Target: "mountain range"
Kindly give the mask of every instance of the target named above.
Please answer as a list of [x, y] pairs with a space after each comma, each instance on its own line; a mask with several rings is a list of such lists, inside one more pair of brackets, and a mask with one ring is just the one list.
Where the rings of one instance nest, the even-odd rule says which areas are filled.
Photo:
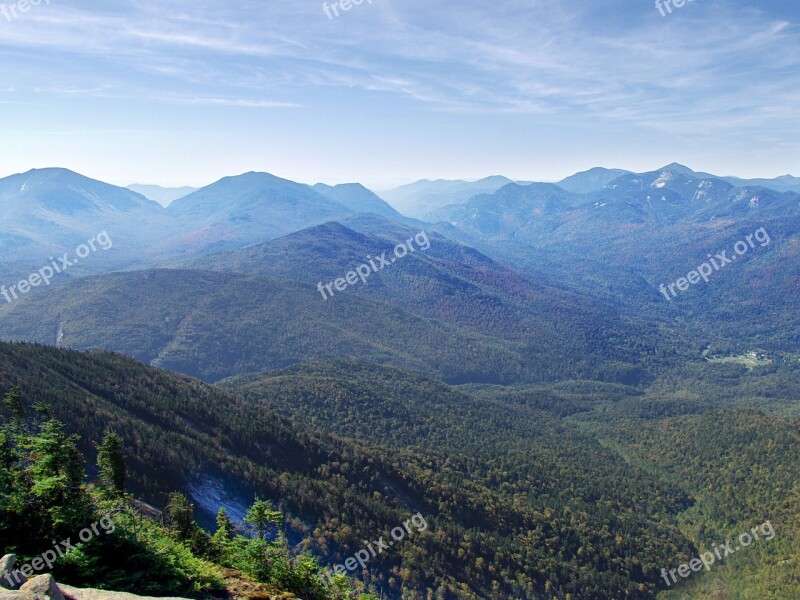
[[[437, 210], [452, 204], [460, 204], [478, 195], [495, 193], [501, 188], [512, 183], [523, 185], [534, 183], [530, 181], [517, 181], [497, 175], [475, 181], [453, 180], [423, 180], [380, 192], [381, 197], [385, 199], [401, 212], [412, 217], [429, 220]], [[695, 171], [677, 163], [672, 163], [657, 171], [671, 171], [695, 179], [722, 180], [738, 188], [761, 187], [780, 192], [791, 192], [800, 193], [800, 178], [787, 175], [771, 179], [746, 179], [734, 177], [718, 176]], [[576, 194], [588, 194], [599, 191], [618, 178], [634, 173], [623, 169], [611, 169], [600, 167], [595, 167], [562, 179], [555, 184], [564, 190]]]
[[[404, 217], [380, 197], [358, 184], [306, 186], [264, 173], [251, 173], [228, 177], [172, 201], [166, 208], [138, 193], [96, 181], [64, 169], [43, 169], [0, 179], [0, 210], [3, 218], [0, 239], [5, 248], [3, 263], [66, 251], [105, 229], [118, 243], [113, 254], [117, 264], [154, 264], [166, 255], [200, 254], [261, 243], [329, 221], [348, 219], [367, 212], [410, 224], [418, 221]], [[442, 221], [440, 228], [461, 223], [463, 231], [450, 231], [450, 237], [473, 233], [488, 234], [488, 223], [466, 222], [490, 218], [474, 212], [494, 194], [503, 192], [497, 199], [519, 204], [518, 208], [532, 211], [555, 210], [557, 200], [575, 206], [602, 206], [611, 218], [700, 219], [724, 218], [737, 209], [743, 217], [753, 202], [768, 206], [780, 201], [793, 206], [791, 177], [774, 180], [736, 180], [736, 184], [674, 164], [654, 172], [637, 175], [618, 170], [594, 169], [565, 179], [556, 187], [551, 184], [515, 183], [503, 177], [491, 177], [477, 182], [449, 181], [420, 182], [384, 193], [408, 217], [424, 216], [426, 222]], [[524, 196], [536, 193], [550, 205], [535, 207]], [[523, 218], [525, 212], [515, 215], [493, 207], [499, 218]], [[401, 209], [404, 201], [416, 202], [420, 207], [407, 212]], [[670, 179], [657, 188], [662, 172]]]
[[[9, 284], [100, 230], [115, 240], [111, 252], [93, 254], [58, 284], [91, 274], [97, 275], [63, 291], [42, 287], [0, 312], [0, 332], [9, 339], [115, 350], [213, 381], [251, 368], [266, 369], [314, 358], [336, 357], [335, 343], [296, 344], [300, 340], [325, 340], [335, 329], [359, 337], [352, 355], [417, 368], [451, 381], [526, 381], [553, 376], [568, 355], [571, 364], [561, 375], [619, 379], [647, 377], [640, 349], [631, 351], [631, 338], [647, 346], [646, 356], [664, 355], [684, 328], [673, 321], [678, 304], [688, 322], [710, 313], [719, 327], [711, 337], [716, 344], [736, 339], [744, 322], [762, 346], [786, 350], [793, 336], [766, 326], [760, 308], [746, 295], [768, 271], [772, 284], [766, 291], [779, 315], [793, 315], [797, 296], [784, 294], [798, 279], [794, 265], [800, 195], [761, 187], [738, 187], [675, 164], [642, 175], [601, 169], [575, 175], [572, 186], [591, 180], [595, 186], [618, 174], [596, 191], [579, 194], [548, 183], [506, 183], [500, 189], [431, 211], [429, 223], [403, 216], [360, 184], [307, 186], [260, 172], [225, 178], [163, 207], [135, 193], [58, 169], [32, 172], [0, 180], [7, 240], [23, 238], [19, 251], [5, 254], [1, 270]], [[664, 302], [660, 286], [678, 279], [721, 248], [729, 248], [762, 227], [776, 242], [748, 253], [741, 265], [670, 304]], [[328, 303], [315, 289], [422, 231], [431, 237], [429, 250], [413, 253]], [[377, 338], [392, 331], [445, 341], [434, 345], [441, 361], [380, 348]], [[309, 325], [290, 351], [282, 344], [271, 358], [256, 351], [258, 336], [274, 335], [296, 320]], [[231, 310], [213, 312], [213, 306], [230, 307], [230, 293], [243, 292], [237, 304], [251, 322], [252, 349], [240, 347]], [[216, 320], [219, 326], [213, 336], [227, 360], [195, 361], [209, 332], [195, 335]], [[319, 302], [323, 311], [357, 310], [370, 325], [361, 333], [344, 311], [329, 324], [315, 319], [310, 308]], [[718, 300], [725, 294], [739, 306], [740, 319], [725, 319], [731, 303]], [[390, 308], [391, 318], [380, 318], [377, 306]], [[292, 317], [278, 307], [284, 304], [297, 308]], [[103, 275], [112, 269], [134, 272]], [[425, 336], [425, 326], [439, 333]], [[269, 312], [286, 318], [268, 319]], [[569, 336], [560, 328], [569, 323]]]
[[[332, 565], [358, 552], [360, 542], [418, 512], [428, 517], [432, 530], [356, 575], [366, 587], [389, 598], [633, 598], [770, 597], [770, 585], [800, 593], [791, 557], [798, 554], [796, 494], [800, 373], [800, 197], [793, 178], [732, 181], [674, 163], [644, 174], [598, 167], [555, 183], [519, 182], [497, 176], [476, 182], [426, 181], [378, 195], [359, 184], [307, 185], [260, 172], [228, 177], [162, 205], [141, 194], [60, 169], [35, 170], [0, 180], [0, 276], [5, 289], [104, 231], [114, 243], [108, 251], [89, 253], [78, 265], [13, 300], [0, 300], [0, 387], [21, 389], [29, 406], [43, 400], [92, 457], [96, 441], [109, 426], [122, 431], [129, 453], [132, 493], [161, 507], [174, 489], [189, 495], [201, 523], [210, 528], [220, 502], [240, 518], [255, 497], [267, 498], [287, 516], [287, 534], [294, 546]], [[673, 591], [664, 586], [661, 569], [688, 561], [709, 546], [770, 518], [781, 534], [770, 545], [719, 566], [720, 579], [704, 576]], [[724, 251], [732, 260], [683, 289], [677, 282]], [[363, 279], [348, 275], [385, 256]], [[670, 283], [681, 293], [664, 297]]]

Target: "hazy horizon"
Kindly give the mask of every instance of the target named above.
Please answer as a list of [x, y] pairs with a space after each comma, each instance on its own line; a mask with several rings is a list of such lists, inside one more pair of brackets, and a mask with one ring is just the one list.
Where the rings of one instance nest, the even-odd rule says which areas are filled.
[[[40, 167], [32, 167], [23, 171], [10, 172], [0, 174], [0, 179], [24, 173], [34, 169], [39, 170], [65, 168], [86, 177], [124, 188], [135, 186], [152, 186], [173, 189], [187, 187], [199, 189], [213, 184], [223, 178], [239, 176], [249, 172], [266, 173], [284, 179], [313, 186], [320, 183], [334, 185], [353, 183], [360, 183], [372, 191], [377, 193], [424, 181], [453, 181], [476, 182], [492, 177], [505, 177], [517, 182], [557, 183], [568, 177], [597, 168], [628, 170], [633, 173], [645, 173], [655, 171], [670, 164], [676, 163], [691, 168], [694, 172], [704, 173], [709, 171], [680, 161], [671, 161], [670, 163], [660, 164], [638, 170], [621, 166], [611, 166], [599, 164], [572, 172], [567, 172], [563, 176], [547, 179], [534, 179], [530, 177], [513, 177], [503, 173], [493, 173], [477, 176], [473, 175], [460, 177], [446, 178], [433, 176], [407, 180], [399, 180], [386, 186], [366, 184], [366, 180], [357, 178], [328, 180], [297, 180], [266, 169], [232, 172], [212, 180], [195, 182], [168, 184], [148, 181], [106, 180], [88, 173], [59, 165], [52, 165]], [[747, 176], [736, 173], [712, 173], [711, 174], [720, 177], [733, 177], [745, 179], [771, 179], [787, 176], [800, 177], [794, 173], [785, 173], [774, 175], [755, 175]]]

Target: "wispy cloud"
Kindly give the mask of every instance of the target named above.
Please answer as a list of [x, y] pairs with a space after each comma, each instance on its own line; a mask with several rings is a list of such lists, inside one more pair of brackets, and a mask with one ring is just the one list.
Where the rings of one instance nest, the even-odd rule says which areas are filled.
[[502, 119], [562, 119], [587, 127], [632, 128], [685, 139], [721, 142], [737, 136], [790, 141], [799, 138], [800, 40], [800, 7], [775, 9], [743, 0], [695, 2], [665, 20], [649, 2], [622, 0], [611, 4], [580, 1], [509, 0], [492, 4], [477, 0], [375, 0], [330, 22], [317, 2], [257, 2], [223, 3], [216, 0], [182, 0], [169, 4], [152, 0], [84, 1], [79, 4], [52, 3], [0, 27], [0, 74], [6, 87], [4, 102], [17, 102], [28, 92], [37, 103], [46, 95], [193, 106], [192, 110], [212, 107], [311, 110], [333, 103], [339, 113], [379, 106], [423, 123], [434, 114], [475, 115], [477, 127], [492, 128]]
[[227, 106], [251, 108], [300, 108], [303, 106], [295, 103], [277, 102], [258, 100], [239, 99], [231, 98], [181, 98], [176, 101], [190, 104], [216, 106]]
[[[705, 118], [708, 110], [722, 110], [741, 94], [735, 85], [745, 75], [750, 86], [771, 78], [777, 69], [782, 69], [783, 86], [770, 85], [773, 105], [800, 83], [800, 53], [786, 50], [800, 47], [797, 25], [754, 8], [721, 11], [710, 0], [665, 20], [654, 10], [643, 11], [640, 3], [630, 3], [630, 17], [599, 29], [583, 2], [507, 2], [501, 7], [474, 1], [437, 3], [383, 0], [331, 23], [309, 5], [305, 11], [282, 4], [220, 8], [219, 3], [200, 0], [188, 8], [169, 9], [157, 3], [129, 4], [127, 10], [108, 11], [51, 6], [0, 30], [0, 44], [40, 52], [58, 50], [79, 59], [96, 60], [98, 52], [111, 70], [115, 63], [139, 70], [143, 76], [162, 73], [173, 76], [171, 93], [180, 94], [183, 85], [200, 83], [257, 88], [254, 76], [245, 82], [240, 71], [261, 69], [276, 79], [301, 87], [308, 84], [357, 87], [394, 93], [443, 108], [541, 112], [582, 110], [613, 119], [622, 118], [661, 127], [666, 116], [687, 115], [693, 108], [692, 92], [707, 99], [697, 116]], [[761, 93], [747, 95], [752, 121], [771, 119], [774, 111], [759, 111], [766, 99]], [[262, 101], [263, 106], [297, 106], [299, 102]], [[260, 101], [231, 101], [230, 106], [250, 106]], [[259, 83], [266, 90], [271, 84], [267, 78]], [[100, 87], [86, 86], [87, 94]], [[320, 78], [325, 69], [336, 71]]]

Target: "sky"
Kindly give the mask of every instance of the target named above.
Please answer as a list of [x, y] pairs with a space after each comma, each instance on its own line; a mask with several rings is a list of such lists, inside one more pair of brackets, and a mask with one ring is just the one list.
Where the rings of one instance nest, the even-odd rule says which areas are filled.
[[65, 167], [114, 184], [205, 185], [227, 175], [259, 170], [306, 183], [359, 181], [379, 190], [422, 178], [475, 179], [496, 174], [524, 180], [554, 181], [597, 165], [645, 172], [674, 161], [720, 175], [772, 177], [789, 173], [800, 176], [800, 3], [793, 1], [688, 0], [684, 7], [659, 10], [651, 0], [479, 0], [364, 0], [346, 10], [337, 2], [310, 0], [171, 0], [43, 0], [23, 13], [12, 0], [0, 2], [0, 96], [0, 176], [46, 167]]

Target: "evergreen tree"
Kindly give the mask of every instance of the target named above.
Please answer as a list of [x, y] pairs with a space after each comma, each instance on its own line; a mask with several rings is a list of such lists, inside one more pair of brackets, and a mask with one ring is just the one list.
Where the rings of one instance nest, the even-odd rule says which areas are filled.
[[30, 491], [32, 503], [38, 507], [49, 517], [48, 522], [43, 522], [42, 527], [51, 526], [55, 531], [69, 533], [84, 526], [90, 511], [84, 487], [86, 475], [83, 457], [77, 446], [80, 436], [64, 434], [62, 422], [50, 420], [43, 423], [38, 434], [27, 437], [22, 442], [30, 462], [27, 471], [31, 484]]
[[26, 416], [23, 404], [20, 390], [14, 386], [8, 391], [3, 400], [3, 404], [11, 414], [11, 422], [13, 426], [18, 427], [24, 423]]
[[218, 512], [216, 519], [217, 529], [211, 539], [212, 547], [216, 557], [221, 560], [225, 560], [230, 545], [235, 536], [236, 532], [235, 527], [227, 515], [226, 509], [222, 506]]
[[190, 542], [195, 538], [198, 528], [193, 516], [193, 506], [189, 501], [185, 495], [179, 492], [171, 492], [167, 509], [170, 529], [177, 540], [183, 542]]
[[275, 511], [269, 502], [256, 498], [255, 502], [247, 512], [244, 521], [252, 525], [257, 529], [259, 540], [265, 540], [267, 531], [273, 526], [280, 527], [283, 523], [283, 516], [279, 511]]
[[21, 393], [16, 387], [5, 395], [2, 404], [10, 418], [0, 429], [0, 538], [13, 539], [21, 551], [35, 548], [55, 536], [72, 533], [84, 527], [92, 512], [85, 488], [85, 467], [83, 458], [77, 446], [80, 436], [64, 434], [64, 425], [37, 409], [45, 417], [28, 426]]
[[17, 461], [15, 449], [12, 445], [7, 431], [0, 429], [0, 539], [7, 539], [12, 522], [13, 524], [15, 482], [16, 476], [14, 467]]
[[98, 448], [97, 464], [99, 469], [99, 478], [102, 489], [110, 497], [117, 498], [124, 495], [127, 472], [124, 458], [123, 439], [116, 431], [107, 430], [102, 441]]
[[232, 540], [236, 532], [235, 526], [229, 518], [228, 518], [226, 509], [222, 506], [218, 512], [216, 519], [217, 530], [215, 534], [219, 534], [222, 539], [227, 540]]

